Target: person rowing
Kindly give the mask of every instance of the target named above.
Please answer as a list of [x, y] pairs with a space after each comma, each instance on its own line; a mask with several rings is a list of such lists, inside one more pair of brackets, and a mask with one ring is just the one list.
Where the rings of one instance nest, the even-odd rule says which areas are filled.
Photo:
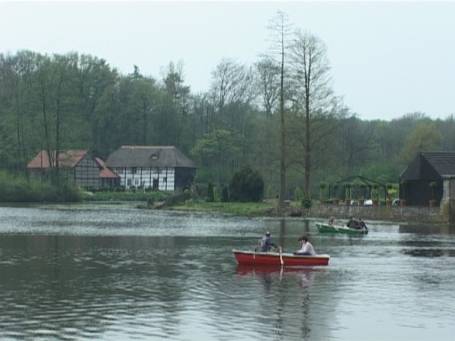
[[363, 230], [368, 230], [366, 225], [363, 221], [362, 219], [355, 219], [351, 216], [348, 222], [347, 223], [347, 227], [360, 230], [365, 229]]
[[271, 234], [268, 230], [265, 235], [261, 238], [260, 243], [260, 251], [263, 252], [270, 252], [272, 249], [272, 247], [276, 249], [278, 249], [277, 245], [272, 242]]
[[360, 218], [359, 220], [359, 224], [362, 230], [363, 229], [366, 231], [368, 231], [368, 228], [364, 221]]

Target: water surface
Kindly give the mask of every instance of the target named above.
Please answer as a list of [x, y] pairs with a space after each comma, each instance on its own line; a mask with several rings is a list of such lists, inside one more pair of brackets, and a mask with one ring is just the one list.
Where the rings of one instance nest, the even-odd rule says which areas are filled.
[[[139, 210], [125, 206], [77, 206], [19, 207], [0, 208], [0, 340], [7, 340], [235, 340], [451, 340], [455, 330], [455, 236], [447, 226], [417, 226], [370, 222], [370, 233], [366, 236], [319, 235], [313, 221], [264, 219], [250, 219], [216, 215]], [[232, 248], [249, 249], [266, 230], [270, 230], [275, 240], [287, 250], [297, 249], [297, 236], [308, 234], [317, 252], [330, 254], [332, 258], [328, 267], [304, 269], [269, 269], [237, 267], [231, 252]]]

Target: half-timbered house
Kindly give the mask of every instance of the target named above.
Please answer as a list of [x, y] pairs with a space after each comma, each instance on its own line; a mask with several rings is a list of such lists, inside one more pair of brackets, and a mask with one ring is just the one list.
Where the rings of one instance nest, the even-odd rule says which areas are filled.
[[100, 182], [101, 182], [100, 186], [105, 189], [119, 187], [120, 185], [120, 176], [118, 175], [113, 171], [107, 167], [105, 163], [101, 158], [95, 157], [95, 160], [98, 164], [100, 168]]
[[[101, 183], [100, 172], [103, 170], [93, 156], [86, 150], [67, 150], [58, 152], [58, 169], [59, 175], [68, 181], [80, 187], [97, 189], [101, 187]], [[49, 158], [48, 151], [42, 150], [28, 163], [27, 168], [31, 176], [43, 178], [47, 177], [51, 171], [55, 171], [57, 164], [55, 151], [51, 152], [51, 158]]]
[[120, 184], [126, 188], [141, 188], [165, 191], [172, 191], [185, 189], [190, 186], [194, 178], [196, 169], [194, 162], [187, 157], [179, 150], [174, 146], [122, 146], [109, 156], [106, 162], [107, 166], [113, 170], [121, 177]]

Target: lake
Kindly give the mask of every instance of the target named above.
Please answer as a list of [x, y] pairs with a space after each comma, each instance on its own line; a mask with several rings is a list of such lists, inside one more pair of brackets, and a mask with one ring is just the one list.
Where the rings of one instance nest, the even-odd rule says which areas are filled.
[[[287, 219], [252, 219], [218, 215], [141, 210], [121, 205], [54, 205], [56, 206], [0, 207], [0, 340], [9, 340], [274, 340], [452, 340], [455, 332], [455, 231], [446, 226], [418, 226], [380, 222], [368, 222], [370, 233], [364, 236], [322, 235], [317, 232], [315, 220]], [[329, 267], [287, 269], [269, 269], [237, 267], [231, 251], [235, 248], [252, 249], [265, 230], [270, 230], [274, 240], [290, 252], [298, 248], [297, 238], [303, 234], [308, 235], [317, 252], [331, 254]]]

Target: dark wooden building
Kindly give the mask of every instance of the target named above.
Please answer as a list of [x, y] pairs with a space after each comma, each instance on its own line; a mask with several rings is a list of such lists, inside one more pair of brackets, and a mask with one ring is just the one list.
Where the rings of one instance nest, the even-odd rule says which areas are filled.
[[194, 162], [187, 157], [179, 150], [174, 146], [122, 146], [109, 156], [106, 162], [107, 166], [115, 171], [120, 177], [121, 186], [127, 188], [141, 188], [158, 190], [163, 191], [172, 191], [186, 188], [190, 186], [193, 181], [195, 175], [196, 169]]
[[455, 152], [421, 152], [414, 158], [400, 176], [400, 199], [404, 201], [405, 205], [412, 206], [428, 206], [431, 202], [435, 205], [439, 205], [444, 194], [444, 187], [449, 179], [455, 177]]

